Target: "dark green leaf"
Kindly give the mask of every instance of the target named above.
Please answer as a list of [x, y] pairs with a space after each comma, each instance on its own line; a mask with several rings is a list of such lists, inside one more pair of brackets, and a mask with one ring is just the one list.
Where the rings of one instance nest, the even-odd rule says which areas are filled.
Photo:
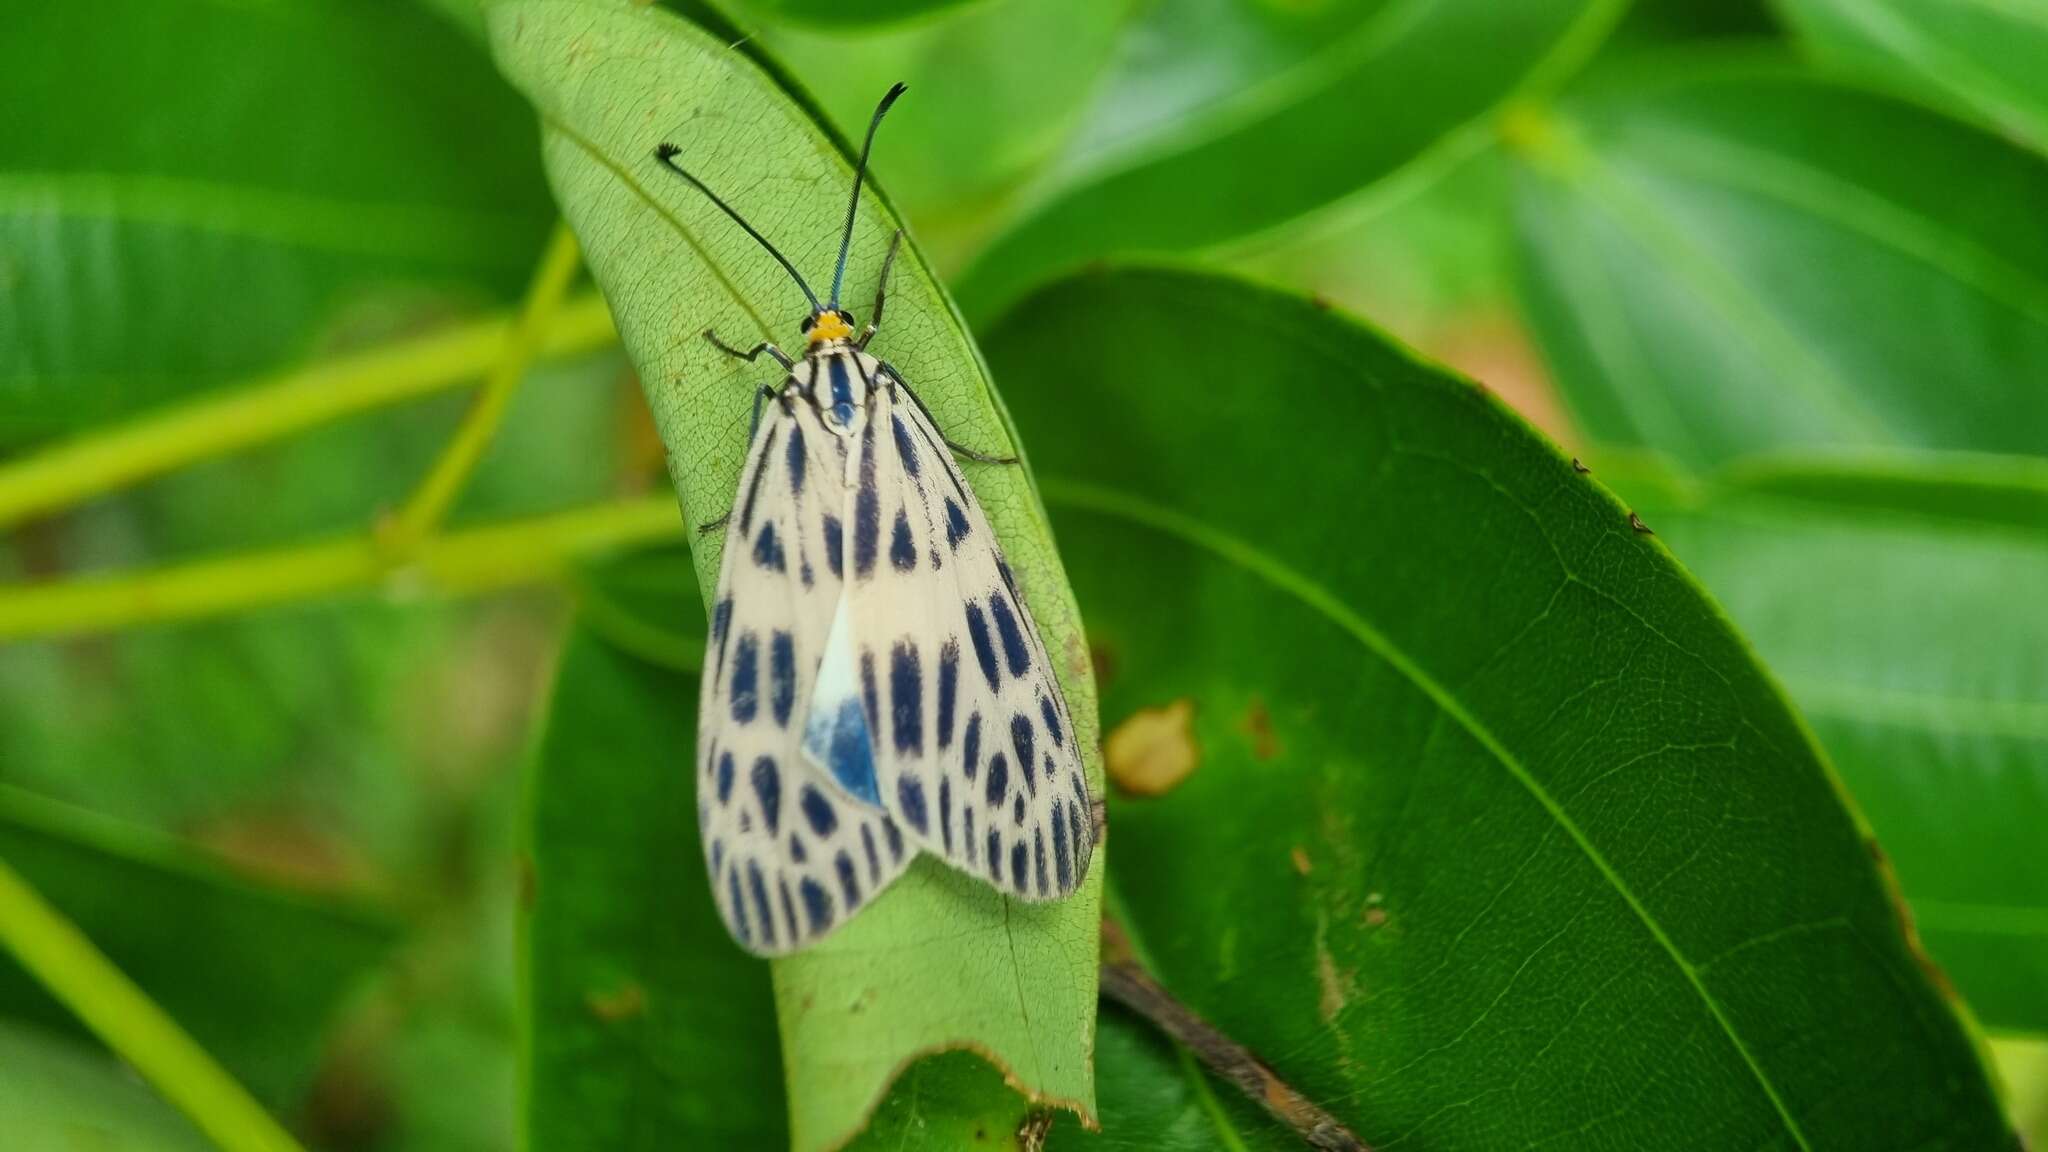
[[16, 110], [0, 162], [0, 248], [7, 250], [9, 305], [0, 315], [0, 392], [7, 406], [0, 445], [71, 430], [283, 361], [347, 329], [389, 325], [392, 306], [471, 301], [514, 290], [539, 248], [549, 216], [526, 117], [478, 52], [442, 19], [414, 4], [164, 5], [145, 0], [117, 0], [89, 8], [47, 1], [8, 5], [0, 19], [0, 105]]
[[[759, 386], [777, 379], [772, 364], [738, 365], [702, 339], [707, 327], [736, 343], [798, 339], [804, 299], [770, 258], [702, 196], [655, 161], [653, 148], [665, 139], [681, 147], [680, 162], [727, 195], [826, 293], [853, 171], [838, 145], [746, 58], [667, 13], [617, 4], [504, 0], [489, 11], [493, 51], [507, 77], [537, 106], [550, 176], [641, 375], [688, 520], [712, 520], [730, 506], [747, 443], [748, 414]], [[989, 1057], [1032, 1099], [1089, 1110], [1099, 870], [1074, 899], [1044, 904], [1015, 903], [927, 858], [828, 941], [775, 964], [778, 1011], [790, 1088], [792, 1141], [800, 1150], [839, 1145], [860, 1129], [899, 1072], [920, 1056], [963, 1047]], [[887, 327], [873, 347], [902, 371], [951, 437], [988, 452], [1013, 443], [974, 346], [919, 254], [906, 245], [890, 286]], [[1083, 748], [1094, 748], [1093, 689], [1074, 607], [1027, 472], [1001, 466], [976, 468], [972, 480], [1054, 654]], [[862, 198], [846, 300], [862, 312], [894, 223], [881, 196]], [[714, 586], [722, 541], [716, 534], [694, 539], [700, 587]]]
[[1776, 0], [1791, 24], [1823, 58], [1925, 92], [1939, 101], [1963, 108], [2038, 151], [2048, 151], [2048, 34], [2048, 23], [2037, 5], [1976, 0]]
[[1925, 459], [1874, 464], [1776, 462], [1657, 494], [1656, 485], [1623, 477], [1641, 512], [1751, 637], [1813, 726], [1895, 868], [1922, 939], [1986, 1027], [2048, 1033], [2048, 869], [2028, 868], [2048, 813], [2048, 616], [2033, 607], [2037, 590], [2048, 587], [2048, 469], [2036, 461]]
[[[134, 828], [0, 786], [0, 854], [237, 1078], [272, 1106], [295, 1106], [317, 1066], [330, 1018], [346, 996], [362, 982], [394, 941], [396, 924], [358, 905], [256, 884], [182, 848]], [[0, 957], [0, 1014], [78, 1029], [68, 1011], [54, 1001], [10, 958]]]
[[1030, 196], [1032, 211], [980, 257], [961, 283], [960, 296], [970, 315], [991, 316], [1029, 287], [1096, 257], [1122, 252], [1200, 251], [1278, 226], [1387, 179], [1468, 131], [1524, 85], [1548, 83], [1577, 65], [1599, 42], [1625, 5], [1606, 0], [1527, 0], [1511, 5], [1472, 0], [1419, 4], [1395, 0], [1356, 0], [1324, 5], [1243, 5], [1221, 0], [1154, 5], [1127, 38], [1127, 54], [1096, 101], [1096, 111], [1069, 155]]
[[[721, 1147], [779, 1147], [788, 1143], [769, 971], [728, 941], [712, 904], [697, 836], [691, 764], [695, 749], [695, 676], [644, 663], [578, 627], [561, 660], [549, 721], [529, 785], [532, 884], [525, 936], [527, 984], [526, 1145], [536, 1148], [653, 1149], [707, 1141]], [[703, 621], [693, 596], [671, 595], [667, 614], [702, 634]]]
[[0, 1117], [5, 1117], [8, 1146], [13, 1152], [204, 1152], [214, 1146], [185, 1118], [110, 1057], [79, 1042], [17, 1022], [0, 1020]]
[[1518, 122], [1513, 135], [1527, 158], [1518, 205], [1528, 258], [1526, 304], [1568, 401], [1587, 432], [1600, 441], [1652, 447], [1698, 468], [1778, 446], [1907, 446], [2040, 453], [2048, 442], [2048, 390], [2022, 384], [2048, 377], [2048, 228], [2041, 227], [2040, 205], [2048, 202], [2048, 161], [1913, 105], [1774, 68], [1726, 64], [1704, 72], [1667, 63], [1661, 76]]
[[1654, 538], [1632, 531], [1624, 508], [1488, 397], [1308, 302], [1190, 273], [1126, 270], [1067, 282], [1014, 311], [990, 347], [1032, 441], [1104, 673], [1106, 716], [1189, 700], [1198, 766], [1164, 798], [1112, 800], [1118, 904], [1165, 984], [1377, 1147], [1933, 1148], [2014, 1148], [1970, 1038], [1914, 958], [1863, 839], [1803, 729], [1742, 642]]

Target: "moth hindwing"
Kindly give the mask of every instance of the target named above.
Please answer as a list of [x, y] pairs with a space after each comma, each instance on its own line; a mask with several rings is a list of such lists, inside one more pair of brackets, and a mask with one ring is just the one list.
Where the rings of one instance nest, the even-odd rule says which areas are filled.
[[839, 301], [867, 155], [882, 116], [903, 89], [897, 84], [878, 106], [863, 146], [829, 299], [822, 304], [788, 259], [675, 160], [678, 150], [663, 143], [655, 158], [700, 191], [780, 263], [810, 303], [803, 356], [793, 360], [768, 341], [743, 351], [705, 332], [713, 346], [751, 363], [768, 354], [787, 371], [782, 383], [757, 397], [752, 438], [729, 515], [701, 686], [697, 764], [700, 831], [717, 905], [735, 940], [758, 955], [786, 954], [820, 939], [872, 900], [925, 851], [1019, 899], [1063, 898], [1081, 885], [1095, 844], [1094, 820], [1077, 735], [1042, 639], [951, 446], [899, 372], [866, 350], [880, 323], [896, 241], [883, 264], [869, 326], [859, 335]]

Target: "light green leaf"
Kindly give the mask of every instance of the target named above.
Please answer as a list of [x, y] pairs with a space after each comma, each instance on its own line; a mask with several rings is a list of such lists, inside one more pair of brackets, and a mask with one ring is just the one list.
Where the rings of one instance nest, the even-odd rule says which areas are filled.
[[1663, 489], [1647, 476], [1621, 478], [1643, 515], [1753, 639], [1819, 736], [1894, 867], [1924, 944], [1988, 1028], [2048, 1032], [2048, 869], [2027, 867], [2048, 817], [2048, 619], [2034, 593], [2048, 585], [2048, 468], [2033, 460], [1921, 458], [1880, 462], [1781, 461], [1755, 464], [1699, 484]]
[[1524, 86], [1547, 84], [1577, 65], [1598, 43], [1626, 5], [1608, 0], [1525, 0], [1508, 6], [1484, 0], [1355, 0], [1323, 5], [1245, 5], [1219, 0], [1155, 4], [1126, 39], [1126, 55], [1099, 95], [1091, 122], [1066, 160], [1033, 191], [1024, 217], [979, 257], [959, 286], [964, 307], [975, 316], [992, 316], [1029, 287], [1105, 254], [1203, 251], [1280, 225], [1395, 177], [1428, 155], [1451, 156], [1484, 138], [1475, 127]]
[[1525, 156], [1518, 208], [1527, 256], [1525, 306], [1579, 424], [1597, 441], [1655, 448], [1697, 469], [1770, 448], [1822, 445], [1947, 448], [2039, 454], [2048, 443], [2048, 390], [2019, 383], [2048, 378], [2048, 228], [2041, 227], [2040, 205], [2048, 202], [2048, 161], [1910, 104], [1781, 69], [1726, 62], [1704, 71], [1667, 62], [1660, 75], [1518, 122], [1513, 133]]
[[161, 4], [149, 0], [111, 0], [106, 4], [21, 3], [0, 8], [0, 105], [14, 110], [0, 162], [0, 246], [6, 307], [0, 309], [0, 447], [71, 431], [300, 356], [320, 341], [391, 323], [394, 304], [459, 306], [513, 293], [523, 281], [551, 218], [532, 152], [531, 124], [474, 47], [440, 17], [413, 3]]
[[891, 113], [884, 147], [894, 203], [904, 216], [917, 222], [921, 246], [939, 267], [950, 270], [986, 238], [1023, 178], [1053, 155], [1076, 124], [1128, 18], [1125, 0], [1093, 0], [1078, 4], [1023, 0], [980, 0], [904, 27], [808, 28], [768, 24], [760, 39], [819, 99], [846, 139], [861, 139], [879, 95], [895, 82], [906, 82], [910, 91]]
[[2014, 1148], [1974, 1045], [1908, 945], [1864, 839], [1806, 733], [1744, 643], [1656, 539], [1632, 530], [1625, 508], [1485, 394], [1307, 301], [1190, 272], [1124, 270], [1066, 281], [1010, 313], [989, 346], [1034, 452], [1104, 672], [1105, 717], [1188, 702], [1193, 774], [1160, 798], [1111, 797], [1117, 909], [1165, 985], [1375, 1147]]
[[0, 1117], [6, 1117], [8, 1147], [15, 1152], [203, 1152], [214, 1146], [184, 1117], [110, 1057], [78, 1042], [14, 1021], [0, 1020]]
[[1930, 94], [1938, 101], [1965, 110], [2035, 150], [2048, 152], [2048, 40], [2048, 5], [2038, 0], [1775, 0], [1793, 27], [1823, 59]]
[[[653, 161], [653, 147], [666, 139], [682, 147], [681, 160], [731, 200], [825, 291], [852, 171], [841, 151], [746, 59], [668, 14], [620, 4], [510, 0], [493, 6], [488, 19], [499, 66], [540, 111], [549, 176], [614, 312], [668, 449], [671, 471], [689, 521], [713, 520], [731, 505], [755, 389], [776, 379], [772, 365], [740, 366], [709, 347], [700, 333], [714, 327], [729, 341], [796, 340], [805, 302], [774, 262], [704, 199]], [[1048, 905], [1014, 904], [926, 859], [865, 913], [819, 947], [773, 965], [797, 1148], [835, 1146], [860, 1128], [898, 1071], [920, 1055], [966, 1046], [1000, 1064], [1015, 1085], [1038, 1101], [1090, 1109], [1099, 872], [1076, 898]], [[874, 346], [912, 382], [952, 438], [985, 451], [1005, 451], [1013, 442], [973, 344], [916, 251], [907, 245], [892, 282], [886, 329]], [[1095, 745], [1093, 691], [1077, 617], [1028, 474], [1021, 468], [973, 466], [972, 479], [1056, 658], [1084, 748]], [[880, 192], [863, 198], [846, 300], [863, 313], [893, 225]], [[707, 535], [695, 541], [702, 588], [714, 586], [721, 540]], [[678, 750], [670, 771], [688, 772], [689, 754]], [[886, 183], [886, 139], [875, 168]]]
[[[398, 924], [359, 903], [276, 888], [235, 875], [217, 862], [138, 829], [0, 785], [0, 855], [250, 1090], [274, 1107], [294, 1106], [312, 1079], [326, 1044], [328, 1024], [344, 1000], [366, 980], [396, 939]], [[83, 1028], [9, 957], [0, 954], [0, 1014], [58, 1027]]]

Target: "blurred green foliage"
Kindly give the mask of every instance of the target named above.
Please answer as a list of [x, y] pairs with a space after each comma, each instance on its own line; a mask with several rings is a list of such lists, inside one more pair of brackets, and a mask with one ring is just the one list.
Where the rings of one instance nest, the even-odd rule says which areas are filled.
[[[922, 249], [884, 342], [956, 420], [1019, 436], [1038, 474], [1003, 499], [1024, 525], [1041, 491], [1062, 551], [1031, 595], [1059, 599], [1063, 564], [1096, 652], [1106, 727], [1186, 697], [1201, 767], [1168, 798], [1113, 798], [1108, 902], [1161, 979], [1372, 1141], [1451, 1149], [1565, 1140], [1616, 1146], [2005, 1147], [2013, 1125], [2048, 1140], [2048, 878], [2031, 847], [2048, 814], [2048, 390], [2048, 27], [2025, 5], [1939, 0], [1442, 0], [908, 0], [872, 5], [716, 0], [676, 6], [771, 82], [719, 88], [732, 113], [823, 117], [805, 165], [729, 147], [702, 170], [810, 271], [832, 244], [845, 148], [890, 80], [912, 84], [877, 150], [877, 188]], [[471, 601], [421, 576], [405, 552], [347, 595], [199, 618], [158, 616], [145, 596], [116, 631], [58, 635], [8, 611], [19, 590], [376, 533], [434, 463], [466, 410], [458, 393], [368, 413], [5, 525], [0, 573], [0, 852], [315, 1151], [786, 1145], [786, 1070], [833, 1048], [819, 1035], [777, 1047], [788, 980], [732, 950], [707, 912], [687, 780], [701, 616], [682, 518], [637, 551], [510, 536], [498, 561], [539, 586]], [[606, 237], [670, 237], [660, 222], [607, 230], [614, 175], [566, 163], [555, 127], [667, 80], [593, 31], [616, 25], [667, 45], [678, 16], [610, 1], [70, 5], [31, 0], [1, 14], [0, 471], [197, 399], [250, 395], [330, 358], [512, 308], [561, 202], [647, 380], [614, 348], [535, 364], [454, 511], [454, 530], [599, 515], [683, 486], [692, 521], [737, 470], [753, 373], [677, 368], [725, 305], [658, 249], [622, 263]], [[190, 1149], [202, 1139], [0, 954], [0, 1112], [30, 1148]], [[1294, 1139], [1134, 1018], [1107, 1008], [1098, 1029], [1045, 1027], [1040, 1052], [1093, 1051], [1096, 1134], [1062, 1112], [1050, 1147], [1291, 1148]], [[862, 1147], [1020, 1146], [1048, 1076], [956, 1053], [919, 1060], [875, 1108]], [[776, 273], [673, 187], [639, 196], [703, 229], [780, 339], [799, 317]], [[1452, 377], [1303, 299], [1369, 316], [1523, 410], [1566, 456]], [[528, 50], [579, 77], [571, 92], [538, 86], [505, 51], [506, 25], [556, 27]], [[2003, 1122], [1955, 1004], [1994, 1037], [2008, 1077]], [[1004, 396], [983, 402], [976, 351], [937, 285], [955, 291]], [[887, 235], [877, 223], [854, 260], [863, 287]], [[645, 147], [689, 122], [673, 110], [647, 121]]]

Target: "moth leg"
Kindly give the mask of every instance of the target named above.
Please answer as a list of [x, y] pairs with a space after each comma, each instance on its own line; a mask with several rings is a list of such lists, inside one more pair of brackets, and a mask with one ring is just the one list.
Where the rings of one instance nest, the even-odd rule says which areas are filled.
[[707, 329], [703, 334], [707, 341], [720, 351], [729, 356], [751, 363], [764, 353], [771, 356], [786, 370], [793, 368], [793, 361], [771, 342], [765, 341], [759, 343], [749, 350], [743, 351], [722, 341], [713, 330]]
[[[1013, 465], [1020, 463], [1019, 457], [1011, 456], [1000, 456], [984, 453], [957, 443], [948, 438], [944, 438], [945, 445], [954, 453], [982, 463]], [[910, 398], [934, 429], [939, 429], [939, 424], [929, 409], [900, 373], [888, 361], [878, 361], [889, 373], [894, 384], [900, 387]]]
[[709, 535], [723, 528], [731, 518], [731, 513], [727, 512], [713, 520], [701, 523], [696, 527], [699, 535]]
[[903, 230], [899, 228], [893, 235], [878, 279], [876, 296], [871, 310], [869, 323], [856, 343], [857, 348], [865, 350], [869, 342], [879, 329], [886, 301], [888, 280], [903, 237]]

